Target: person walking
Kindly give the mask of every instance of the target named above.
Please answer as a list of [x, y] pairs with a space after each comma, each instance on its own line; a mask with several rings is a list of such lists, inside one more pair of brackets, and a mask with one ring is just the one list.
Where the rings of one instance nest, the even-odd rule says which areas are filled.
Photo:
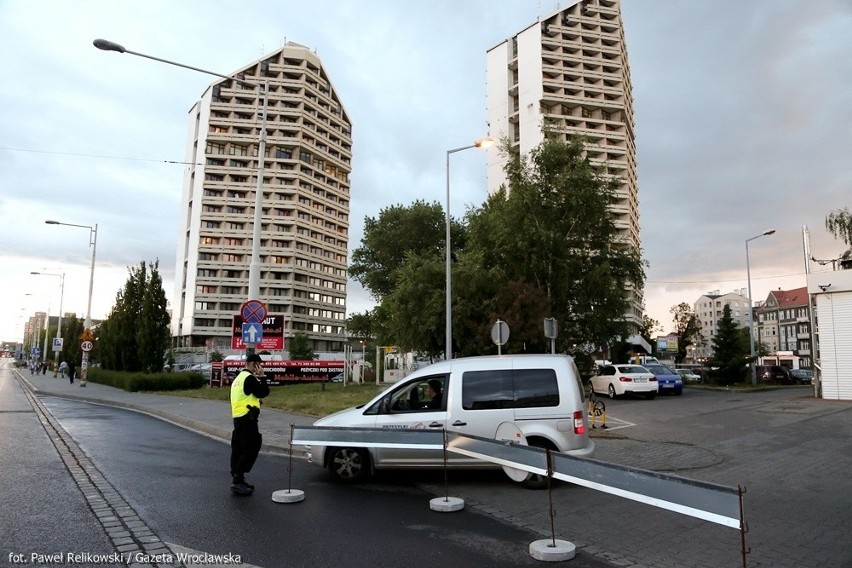
[[262, 399], [269, 395], [269, 387], [264, 376], [262, 367], [263, 359], [257, 354], [253, 353], [246, 356], [246, 366], [235, 378], [231, 385], [230, 395], [232, 415], [234, 426], [231, 439], [230, 471], [232, 478], [230, 489], [233, 494], [246, 497], [253, 493], [254, 486], [246, 481], [245, 475], [251, 471], [262, 445], [262, 436], [259, 431], [258, 422]]
[[68, 374], [70, 382], [69, 384], [73, 384], [76, 370], [73, 360], [68, 363]]
[[62, 378], [65, 378], [65, 375], [68, 370], [68, 365], [64, 360], [60, 363], [59, 368], [59, 370]]

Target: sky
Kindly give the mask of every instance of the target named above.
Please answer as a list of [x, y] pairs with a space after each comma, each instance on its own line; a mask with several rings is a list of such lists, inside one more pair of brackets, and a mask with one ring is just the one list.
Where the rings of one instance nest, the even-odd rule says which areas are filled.
[[[216, 78], [131, 55], [100, 51], [91, 42], [102, 37], [132, 50], [227, 75], [294, 40], [317, 52], [353, 123], [353, 169], [351, 177], [350, 252], [360, 245], [365, 217], [377, 217], [383, 208], [421, 200], [445, 202], [446, 150], [467, 145], [488, 133], [485, 112], [485, 52], [568, 3], [551, 0], [311, 0], [150, 0], [144, 3], [119, 0], [0, 0], [0, 289], [0, 340], [21, 340], [26, 320], [37, 311], [86, 313], [92, 252], [89, 227], [98, 226], [91, 315], [94, 320], [107, 316], [132, 267], [158, 260], [167, 296], [172, 300], [189, 109]], [[747, 287], [746, 240], [772, 228], [777, 232], [747, 244], [753, 300], [763, 300], [770, 291], [805, 286], [804, 226], [808, 227], [812, 255], [819, 259], [837, 258], [846, 247], [824, 229], [829, 212], [852, 204], [852, 0], [621, 0], [634, 95], [642, 252], [646, 264], [646, 313], [661, 323], [661, 333], [673, 330], [670, 308], [684, 301], [691, 306], [703, 293], [739, 291]], [[451, 213], [457, 217], [486, 199], [484, 154], [474, 150], [451, 155]], [[369, 294], [350, 280], [346, 309], [351, 314], [373, 307]], [[809, 263], [811, 272], [831, 271], [831, 265]], [[59, 277], [31, 275], [31, 271], [65, 275], [63, 294]], [[46, 225], [48, 219], [85, 227]]]

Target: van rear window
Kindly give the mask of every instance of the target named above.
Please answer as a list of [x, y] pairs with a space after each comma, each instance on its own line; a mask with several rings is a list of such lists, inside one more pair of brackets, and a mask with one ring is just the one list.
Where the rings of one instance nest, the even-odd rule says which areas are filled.
[[556, 372], [552, 369], [521, 369], [519, 370], [487, 371], [471, 371], [463, 373], [462, 396], [462, 409], [469, 410], [543, 407], [559, 406], [559, 393]]

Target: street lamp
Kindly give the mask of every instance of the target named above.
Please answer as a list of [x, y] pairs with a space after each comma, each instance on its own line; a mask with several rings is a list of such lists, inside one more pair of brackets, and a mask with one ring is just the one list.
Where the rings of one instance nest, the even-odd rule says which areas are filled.
[[[35, 275], [52, 276], [60, 278], [60, 299], [58, 319], [58, 324], [56, 336], [57, 340], [61, 339], [63, 313], [64, 283], [65, 273], [60, 274], [52, 273], [45, 273], [34, 271], [30, 274]], [[58, 363], [59, 355], [58, 351], [62, 351], [60, 350], [55, 350], [57, 363]]]
[[[266, 127], [269, 85], [267, 80], [262, 85], [250, 82], [230, 76], [141, 53], [128, 50], [121, 45], [104, 39], [95, 39], [92, 44], [99, 49], [121, 53], [127, 53], [164, 63], [231, 80], [237, 83], [262, 90], [263, 96], [263, 106], [259, 145], [256, 191], [255, 195], [251, 260], [249, 270], [248, 300], [260, 300], [260, 254], [262, 203], [263, 192], [262, 187], [265, 164], [266, 140], [267, 140]], [[247, 354], [254, 353], [254, 345], [247, 345]]]
[[750, 372], [752, 385], [756, 386], [757, 382], [756, 375], [756, 369], [754, 364], [755, 356], [755, 349], [753, 329], [753, 307], [751, 287], [750, 269], [749, 260], [749, 242], [758, 238], [771, 235], [775, 233], [775, 229], [769, 229], [760, 234], [745, 240], [746, 251], [747, 271], [748, 293], [749, 308], [748, 317], [749, 328], [750, 350]]
[[[93, 282], [95, 266], [97, 237], [98, 224], [93, 226], [65, 223], [53, 220], [45, 220], [46, 224], [86, 228], [90, 230], [90, 241], [89, 246], [92, 246], [92, 255], [86, 316], [84, 324], [84, 334], [88, 342], [91, 332], [91, 307], [93, 291]], [[80, 371], [80, 386], [85, 387], [86, 385], [89, 351], [83, 350]]]
[[446, 153], [446, 203], [445, 222], [446, 240], [445, 244], [446, 254], [446, 280], [445, 289], [446, 301], [445, 312], [446, 310], [445, 331], [446, 340], [445, 349], [445, 360], [450, 360], [452, 357], [452, 307], [451, 294], [452, 290], [451, 269], [451, 233], [450, 200], [450, 155], [454, 153], [473, 148], [487, 148], [491, 146], [495, 143], [495, 139], [491, 137], [484, 137], [479, 139], [473, 144], [449, 150]]

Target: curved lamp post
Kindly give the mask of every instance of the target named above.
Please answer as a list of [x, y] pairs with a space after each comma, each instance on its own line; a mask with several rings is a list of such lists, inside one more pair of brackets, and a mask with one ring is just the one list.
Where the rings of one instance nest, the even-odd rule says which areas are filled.
[[748, 243], [753, 240], [757, 239], [764, 236], [768, 236], [775, 233], [775, 229], [769, 229], [760, 234], [745, 240], [746, 251], [747, 269], [748, 295], [749, 307], [748, 321], [749, 325], [750, 353], [750, 360], [749, 364], [752, 386], [757, 384], [755, 363], [755, 345], [753, 331], [753, 304], [752, 299]]
[[[45, 220], [46, 224], [86, 228], [90, 230], [90, 240], [89, 244], [92, 248], [92, 255], [86, 316], [84, 324], [84, 333], [87, 337], [91, 335], [91, 308], [93, 289], [93, 282], [95, 266], [97, 237], [98, 224], [93, 226], [65, 223], [53, 220]], [[82, 354], [79, 382], [81, 387], [86, 387], [87, 372], [89, 357], [89, 352], [84, 350]]]
[[[262, 187], [265, 166], [266, 128], [266, 121], [268, 106], [268, 98], [269, 86], [266, 80], [263, 85], [250, 82], [230, 76], [176, 62], [129, 50], [119, 44], [103, 39], [95, 39], [92, 44], [99, 49], [121, 53], [127, 53], [175, 66], [231, 80], [237, 83], [261, 90], [263, 95], [263, 106], [258, 153], [257, 181], [254, 208], [252, 246], [252, 250], [249, 273], [248, 300], [260, 300], [260, 254], [262, 203], [263, 192]], [[254, 352], [254, 345], [249, 345], [246, 350], [247, 354]]]
[[491, 137], [484, 137], [477, 140], [474, 144], [449, 150], [446, 153], [446, 203], [445, 222], [446, 240], [445, 245], [446, 259], [445, 310], [446, 314], [445, 327], [445, 360], [452, 360], [452, 307], [451, 294], [452, 290], [451, 267], [451, 228], [450, 205], [450, 155], [454, 153], [473, 148], [486, 148], [490, 147], [495, 143], [495, 139]]

